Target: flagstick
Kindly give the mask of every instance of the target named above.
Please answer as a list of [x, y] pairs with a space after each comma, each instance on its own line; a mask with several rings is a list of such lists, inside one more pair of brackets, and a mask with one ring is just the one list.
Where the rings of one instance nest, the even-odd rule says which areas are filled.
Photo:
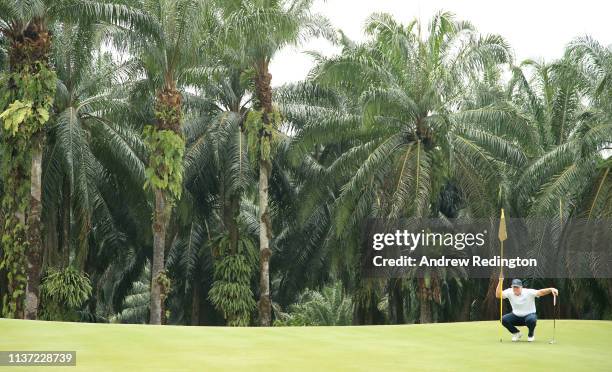
[[553, 344], [557, 341], [555, 340], [556, 328], [556, 298], [557, 296], [553, 294], [553, 302], [554, 306], [553, 313], [553, 335], [552, 339], [550, 343]]
[[[501, 289], [502, 293], [500, 295], [500, 324], [502, 323], [503, 311], [503, 266], [502, 262], [503, 256], [503, 248], [504, 240], [500, 241], [501, 245], [500, 264], [500, 273], [501, 283], [502, 281]], [[500, 337], [500, 342], [502, 342], [502, 330], [500, 327], [500, 333], [499, 331]]]
[[[503, 316], [503, 257], [503, 252], [504, 242], [507, 238], [507, 231], [506, 227], [504, 210], [505, 209], [501, 208], [501, 213], [499, 227], [498, 232], [498, 236], [500, 243], [500, 281], [498, 284], [501, 290], [500, 297], [500, 325], [504, 326], [502, 325]], [[500, 342], [502, 342], [502, 334], [503, 330], [500, 327]]]

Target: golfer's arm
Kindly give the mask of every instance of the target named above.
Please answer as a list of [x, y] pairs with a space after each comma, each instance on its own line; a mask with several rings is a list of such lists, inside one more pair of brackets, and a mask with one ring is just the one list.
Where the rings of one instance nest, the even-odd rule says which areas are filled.
[[541, 289], [537, 291], [537, 297], [540, 297], [551, 294], [553, 288], [544, 288], [546, 289]]

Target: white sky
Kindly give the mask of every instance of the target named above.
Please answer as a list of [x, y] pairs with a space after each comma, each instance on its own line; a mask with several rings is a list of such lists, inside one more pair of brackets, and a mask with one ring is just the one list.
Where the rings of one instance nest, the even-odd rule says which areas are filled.
[[[342, 29], [352, 40], [363, 40], [362, 28], [366, 19], [372, 12], [384, 12], [392, 14], [396, 20], [407, 23], [416, 17], [427, 23], [435, 13], [441, 10], [453, 12], [458, 19], [471, 21], [482, 34], [495, 33], [505, 37], [514, 50], [516, 59], [520, 61], [526, 58], [552, 60], [561, 56], [565, 45], [577, 36], [590, 35], [606, 46], [612, 44], [612, 22], [609, 17], [612, 12], [612, 1], [582, 0], [578, 1], [518, 0], [494, 1], [472, 0], [331, 0], [323, 1], [319, 0], [314, 7], [314, 11], [326, 16], [335, 28]], [[324, 40], [315, 40], [299, 48], [288, 48], [278, 53], [270, 65], [274, 87], [289, 82], [302, 80], [313, 65], [312, 59], [302, 52], [306, 50], [316, 50], [327, 55], [335, 53], [336, 49]]]

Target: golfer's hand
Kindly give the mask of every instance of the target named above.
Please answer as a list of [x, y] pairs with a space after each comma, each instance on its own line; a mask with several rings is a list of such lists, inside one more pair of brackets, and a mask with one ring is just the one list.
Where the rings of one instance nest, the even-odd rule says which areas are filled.
[[555, 295], [553, 296], [558, 296], [559, 292], [556, 288], [550, 288], [551, 292], [551, 294]]

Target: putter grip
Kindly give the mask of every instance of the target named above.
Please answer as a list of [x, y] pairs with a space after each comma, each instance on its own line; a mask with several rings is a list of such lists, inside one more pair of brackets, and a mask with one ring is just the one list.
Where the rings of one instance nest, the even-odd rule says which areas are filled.
[[556, 306], [556, 295], [553, 294], [553, 305]]

